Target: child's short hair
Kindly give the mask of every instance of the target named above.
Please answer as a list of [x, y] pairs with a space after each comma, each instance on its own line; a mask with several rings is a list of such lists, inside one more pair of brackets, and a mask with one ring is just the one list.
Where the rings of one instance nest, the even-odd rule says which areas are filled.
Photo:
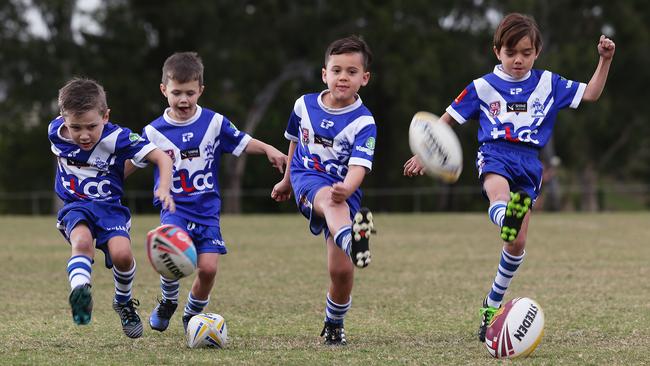
[[195, 52], [177, 52], [168, 57], [163, 65], [162, 74], [162, 84], [166, 84], [171, 79], [172, 79], [180, 83], [184, 83], [197, 80], [202, 87], [203, 83], [203, 75], [204, 67], [200, 56]]
[[499, 52], [503, 46], [510, 48], [514, 48], [519, 41], [526, 36], [530, 38], [533, 45], [534, 45], [536, 52], [540, 52], [542, 45], [542, 38], [536, 22], [533, 18], [519, 13], [512, 13], [505, 16], [500, 23], [497, 28], [494, 35], [494, 46]]
[[93, 80], [84, 78], [79, 78], [75, 77], [69, 81], [59, 90], [58, 105], [62, 116], [70, 115], [77, 116], [92, 110], [97, 110], [103, 116], [108, 109], [106, 95], [104, 89], [100, 84]]
[[364, 40], [357, 36], [350, 36], [348, 37], [336, 40], [330, 44], [325, 53], [325, 67], [327, 64], [330, 56], [351, 53], [361, 53], [363, 58], [363, 64], [364, 70], [368, 70], [369, 67], [372, 61], [372, 53], [369, 47]]

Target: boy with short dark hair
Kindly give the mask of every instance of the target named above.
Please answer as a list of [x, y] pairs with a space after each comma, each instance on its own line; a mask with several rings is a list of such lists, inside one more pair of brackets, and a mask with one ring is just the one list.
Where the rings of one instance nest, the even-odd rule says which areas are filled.
[[360, 207], [362, 193], [359, 188], [365, 176], [371, 169], [375, 150], [376, 128], [373, 116], [363, 104], [357, 92], [368, 83], [370, 76], [368, 69], [373, 55], [366, 43], [358, 37], [352, 36], [333, 41], [327, 49], [321, 78], [328, 88], [320, 93], [303, 95], [296, 101], [284, 136], [290, 141], [288, 153], [289, 161], [284, 177], [273, 189], [272, 197], [278, 201], [288, 200], [293, 189], [299, 210], [309, 221], [309, 227], [314, 236], [324, 232], [327, 247], [330, 284], [326, 299], [324, 328], [321, 334], [328, 345], [345, 345], [347, 341], [344, 330], [344, 318], [350, 307], [355, 265], [362, 268], [370, 264], [369, 237], [373, 228], [372, 215], [368, 209]]
[[124, 165], [127, 159], [138, 161], [148, 160], [156, 164], [161, 173], [161, 182], [154, 195], [170, 210], [174, 211], [174, 203], [170, 194], [171, 176], [171, 161], [163, 152], [131, 131], [108, 122], [109, 114], [104, 89], [93, 80], [74, 78], [60, 89], [58, 101], [61, 115], [49, 123], [48, 134], [52, 151], [58, 160], [55, 185], [56, 194], [65, 204], [58, 214], [57, 226], [71, 246], [72, 254], [67, 267], [69, 281], [72, 290], [69, 297], [74, 322], [81, 325], [90, 323], [92, 310], [91, 279], [92, 265], [96, 247], [104, 252], [106, 267], [113, 270], [115, 289], [113, 307], [120, 317], [123, 330], [128, 337], [137, 338], [143, 334], [143, 328], [136, 310], [139, 301], [132, 298], [131, 290], [137, 267], [131, 250], [129, 234], [131, 220], [129, 209], [119, 202], [123, 193]]

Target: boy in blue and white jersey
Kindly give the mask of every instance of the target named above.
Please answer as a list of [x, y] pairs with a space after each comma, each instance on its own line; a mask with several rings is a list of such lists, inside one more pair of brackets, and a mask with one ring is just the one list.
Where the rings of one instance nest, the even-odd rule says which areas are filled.
[[[244, 152], [251, 154], [265, 154], [272, 165], [282, 173], [287, 159], [282, 152], [240, 131], [226, 118], [220, 114], [196, 104], [204, 89], [202, 61], [196, 53], [185, 52], [172, 54], [164, 63], [160, 88], [169, 105], [162, 115], [145, 127], [143, 136], [167, 153], [173, 161], [172, 194], [176, 203], [176, 213], [163, 206], [161, 212], [161, 224], [173, 224], [185, 229], [195, 244], [198, 256], [198, 273], [189, 294], [182, 318], [184, 329], [193, 315], [200, 314], [208, 304], [217, 273], [219, 256], [228, 253], [220, 229], [220, 218], [221, 198], [218, 185], [219, 165], [222, 154], [228, 153], [238, 156]], [[170, 319], [178, 305], [179, 281], [160, 276], [162, 298], [151, 314], [149, 321], [151, 328], [162, 332], [167, 329]], [[159, 170], [154, 170], [154, 190], [161, 184]], [[159, 207], [160, 201], [155, 199], [154, 204]], [[134, 161], [135, 165], [141, 167], [145, 166]]]
[[[493, 72], [475, 80], [461, 92], [441, 117], [441, 121], [451, 124], [455, 121], [462, 124], [471, 119], [478, 119], [480, 126], [478, 137], [480, 144], [476, 163], [483, 190], [490, 202], [488, 213], [491, 221], [500, 228], [500, 237], [504, 242], [497, 273], [481, 309], [481, 323], [478, 334], [479, 340], [484, 341], [487, 326], [501, 304], [505, 293], [516, 271], [524, 260], [527, 231], [532, 207], [540, 191], [542, 180], [542, 165], [538, 156], [540, 150], [550, 139], [557, 114], [563, 107], [577, 108], [581, 101], [596, 101], [602, 93], [615, 49], [615, 43], [601, 34], [597, 47], [600, 57], [598, 65], [588, 84], [569, 80], [549, 71], [531, 69], [542, 48], [542, 38], [535, 21], [527, 16], [514, 13], [506, 16], [497, 28], [494, 37], [494, 53], [501, 64], [496, 66]], [[415, 156], [404, 164], [404, 174], [408, 176], [423, 174], [423, 167]]]
[[326, 300], [324, 329], [321, 334], [328, 345], [345, 345], [344, 318], [351, 305], [351, 295], [354, 273], [353, 263], [359, 267], [366, 267], [370, 262], [369, 237], [373, 227], [372, 216], [368, 209], [360, 207], [361, 195], [360, 186], [365, 176], [372, 168], [376, 137], [376, 128], [373, 116], [363, 104], [357, 92], [368, 83], [370, 76], [368, 69], [371, 59], [370, 49], [362, 39], [353, 36], [335, 41], [329, 46], [326, 52], [322, 78], [329, 88], [320, 93], [304, 95], [296, 101], [284, 135], [290, 142], [288, 154], [290, 161], [282, 181], [276, 184], [271, 196], [278, 201], [288, 200], [293, 190], [299, 210], [308, 219], [311, 232], [316, 236], [324, 231], [328, 254], [328, 268], [331, 280]]
[[92, 298], [90, 289], [92, 266], [96, 247], [104, 252], [106, 267], [113, 270], [115, 289], [113, 308], [119, 314], [124, 332], [128, 337], [137, 338], [142, 335], [143, 327], [136, 311], [137, 301], [132, 298], [131, 291], [136, 270], [136, 266], [130, 246], [130, 211], [119, 202], [122, 197], [125, 161], [131, 159], [138, 161], [149, 160], [158, 165], [162, 178], [156, 196], [169, 210], [174, 210], [174, 203], [170, 194], [171, 172], [171, 161], [163, 152], [131, 131], [108, 122], [109, 114], [104, 89], [93, 80], [75, 78], [59, 90], [59, 106], [61, 114], [49, 124], [48, 133], [52, 151], [57, 158], [55, 190], [64, 205], [58, 213], [57, 226], [71, 246], [72, 254], [67, 266], [68, 277], [72, 291], [69, 297], [74, 322], [78, 324], [87, 324], [91, 321]]

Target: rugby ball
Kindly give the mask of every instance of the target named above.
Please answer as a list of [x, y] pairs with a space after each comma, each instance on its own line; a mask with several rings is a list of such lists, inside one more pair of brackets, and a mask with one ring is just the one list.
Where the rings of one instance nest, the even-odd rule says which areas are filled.
[[221, 315], [213, 313], [204, 313], [193, 316], [189, 321], [186, 332], [186, 337], [188, 348], [225, 348], [227, 343], [227, 326], [225, 320]]
[[170, 279], [179, 279], [187, 276], [193, 273], [197, 265], [197, 252], [190, 236], [182, 229], [174, 225], [167, 224], [158, 227], [150, 231], [147, 235], [146, 244], [147, 254], [150, 262], [155, 270], [164, 277]]
[[422, 163], [428, 175], [441, 180], [446, 183], [453, 183], [457, 181], [462, 171], [462, 151], [460, 143], [455, 133], [450, 126], [446, 123], [439, 121], [439, 117], [431, 113], [420, 111], [415, 114], [410, 124], [409, 131], [409, 142], [412, 153], [418, 157]]
[[529, 356], [537, 347], [542, 339], [544, 328], [544, 312], [537, 302], [529, 298], [516, 298], [503, 305], [492, 319], [487, 329], [485, 339], [485, 344], [489, 353], [496, 358], [521, 358]]

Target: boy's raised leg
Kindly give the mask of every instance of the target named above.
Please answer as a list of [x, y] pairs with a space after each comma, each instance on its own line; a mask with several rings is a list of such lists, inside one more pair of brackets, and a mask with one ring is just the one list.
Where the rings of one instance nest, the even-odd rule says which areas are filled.
[[90, 288], [92, 287], [89, 283], [75, 287], [71, 292], [69, 298], [69, 302], [71, 307], [73, 319], [74, 322], [79, 325], [83, 325], [88, 324], [91, 320], [91, 316], [93, 305], [92, 297]]

